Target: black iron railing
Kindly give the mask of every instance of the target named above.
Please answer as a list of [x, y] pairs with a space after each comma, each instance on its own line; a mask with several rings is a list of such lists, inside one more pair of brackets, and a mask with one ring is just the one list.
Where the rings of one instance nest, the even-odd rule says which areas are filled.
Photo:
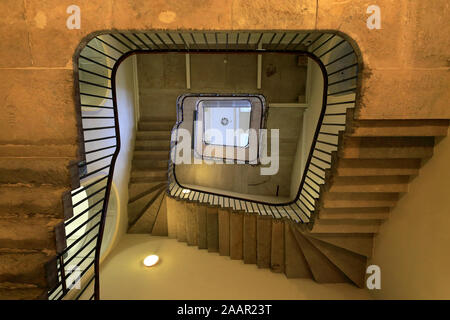
[[[168, 175], [169, 179], [168, 192], [170, 196], [178, 198], [192, 200], [215, 205], [271, 216], [278, 219], [287, 218], [298, 223], [310, 223], [316, 207], [321, 188], [325, 181], [325, 172], [331, 165], [332, 154], [337, 150], [339, 131], [345, 130], [346, 118], [346, 109], [355, 107], [358, 75], [358, 58], [352, 46], [341, 35], [316, 32], [314, 33], [261, 33], [255, 42], [249, 41], [250, 35], [246, 42], [254, 49], [237, 46], [230, 48], [229, 43], [225, 44], [229, 50], [245, 53], [255, 52], [274, 53], [292, 53], [306, 56], [316, 62], [323, 76], [323, 93], [321, 110], [317, 118], [317, 124], [311, 144], [300, 184], [296, 196], [293, 200], [285, 202], [275, 202], [254, 200], [250, 197], [229, 195], [224, 191], [220, 193], [181, 185], [176, 176], [176, 165], [169, 159]], [[177, 122], [173, 129], [171, 145], [172, 154], [176, 149], [177, 137], [176, 132], [183, 120], [181, 104], [177, 104]]]
[[[79, 164], [80, 188], [72, 191], [73, 217], [65, 221], [67, 246], [57, 257], [58, 282], [49, 292], [49, 299], [100, 299], [99, 270], [103, 235], [113, 180], [114, 167], [120, 148], [120, 136], [115, 84], [115, 75], [120, 62], [132, 54], [173, 52], [186, 53], [214, 52], [231, 53], [261, 53], [270, 52], [306, 55], [317, 63], [324, 78], [323, 104], [317, 119], [317, 125], [296, 198], [286, 203], [270, 203], [193, 189], [187, 194], [183, 193], [184, 187], [179, 184], [174, 173], [175, 166], [169, 159], [168, 184], [168, 196], [184, 198], [281, 218], [285, 217], [301, 223], [308, 223], [316, 207], [316, 202], [320, 195], [320, 186], [324, 183], [326, 169], [330, 167], [332, 154], [337, 148], [338, 131], [345, 129], [345, 110], [355, 106], [358, 75], [358, 59], [352, 46], [341, 35], [321, 32], [208, 32], [131, 32], [127, 31], [94, 35], [79, 52], [75, 70], [77, 77], [75, 85], [78, 90], [79, 107], [81, 115], [83, 160]], [[177, 130], [182, 118], [178, 118], [173, 130]]]

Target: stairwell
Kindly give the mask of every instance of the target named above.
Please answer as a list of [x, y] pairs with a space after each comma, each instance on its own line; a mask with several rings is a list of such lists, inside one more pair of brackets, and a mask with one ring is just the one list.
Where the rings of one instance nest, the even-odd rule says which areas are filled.
[[273, 272], [282, 273], [289, 278], [311, 278], [320, 283], [351, 283], [359, 287], [364, 287], [367, 262], [372, 255], [373, 239], [383, 221], [389, 218], [391, 208], [395, 206], [401, 195], [407, 192], [410, 181], [417, 175], [422, 164], [433, 155], [434, 140], [447, 135], [449, 120], [356, 120], [352, 109], [347, 109], [347, 130], [339, 132], [338, 151], [332, 153], [331, 169], [326, 169], [325, 182], [320, 189], [320, 198], [316, 200], [316, 209], [309, 224], [300, 224], [284, 219], [212, 205], [198, 201], [174, 198], [164, 193], [165, 185], [153, 179], [152, 184], [141, 185], [143, 192], [137, 190], [137, 184], [130, 186], [130, 209], [141, 214], [130, 228], [130, 232], [145, 233], [173, 238], [188, 245], [215, 252], [234, 260], [242, 260], [247, 264], [255, 264], [261, 268], [268, 268]]

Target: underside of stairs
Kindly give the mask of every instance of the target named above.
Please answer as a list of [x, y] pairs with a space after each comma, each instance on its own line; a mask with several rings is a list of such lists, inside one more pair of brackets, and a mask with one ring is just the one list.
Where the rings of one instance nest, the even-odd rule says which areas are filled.
[[133, 157], [129, 190], [128, 215], [128, 233], [150, 233], [156, 235], [163, 235], [161, 230], [165, 228], [166, 222], [156, 219], [166, 216], [162, 213], [165, 209], [165, 191], [167, 184], [167, 171], [169, 155], [171, 129], [176, 120], [168, 117], [141, 117], [136, 135], [135, 148]]
[[[177, 239], [190, 245], [213, 252], [263, 268], [267, 268], [274, 272], [283, 273], [289, 278], [311, 278], [320, 283], [351, 283], [359, 287], [364, 287], [367, 261], [372, 255], [373, 239], [383, 221], [389, 218], [391, 208], [395, 206], [402, 194], [407, 192], [409, 184], [425, 161], [432, 156], [435, 140], [447, 135], [449, 121], [442, 120], [354, 120], [353, 110], [347, 110], [347, 130], [338, 133], [338, 150], [332, 153], [330, 168], [324, 171], [325, 183], [317, 190], [311, 189], [321, 195], [315, 201], [315, 209], [309, 224], [298, 224], [289, 220], [216, 206], [195, 201], [172, 198], [164, 192], [166, 184], [156, 179], [130, 183], [130, 233], [148, 233]], [[308, 179], [320, 181], [318, 171], [316, 175], [308, 175]], [[326, 147], [326, 141], [322, 141], [322, 146]], [[145, 135], [139, 132], [138, 137]]]
[[166, 182], [167, 170], [167, 162], [169, 158], [170, 138], [172, 127], [176, 120], [168, 117], [141, 117], [138, 126], [138, 130], [136, 134], [135, 146], [130, 183], [153, 182]]
[[[276, 273], [282, 273], [289, 278], [311, 278], [320, 283], [330, 283], [349, 282], [361, 287], [364, 277], [366, 261], [370, 254], [369, 250], [361, 249], [357, 243], [361, 240], [361, 236], [353, 235], [348, 235], [345, 241], [349, 243], [345, 249], [338, 243], [334, 243], [328, 239], [314, 237], [293, 222], [284, 219], [280, 220], [267, 216], [189, 201], [179, 200], [167, 197], [167, 214], [168, 236], [190, 245], [226, 256], [233, 260], [243, 260], [245, 264], [255, 264], [260, 268], [267, 268]], [[365, 242], [370, 242], [367, 246], [371, 247], [371, 239], [366, 236], [362, 236]]]
[[[71, 184], [71, 178], [67, 168], [70, 159], [53, 157], [36, 159], [24, 158], [5, 158], [1, 157], [0, 163], [0, 300], [37, 299], [47, 299], [47, 291], [56, 280], [56, 252], [63, 249], [65, 242], [56, 242], [56, 236], [63, 228], [63, 202], [60, 195], [67, 193]], [[64, 240], [60, 236], [58, 240]]]
[[308, 226], [311, 233], [320, 234], [327, 234], [331, 233], [340, 234], [352, 233], [365, 234], [376, 234], [383, 221], [389, 218], [389, 213], [404, 193], [408, 192], [408, 186], [412, 179], [418, 175], [420, 167], [433, 155], [433, 150], [436, 140], [447, 135], [449, 120], [355, 120], [353, 109], [348, 109], [346, 125], [347, 130], [339, 132], [338, 141], [338, 151], [332, 152], [330, 168], [325, 170], [325, 182], [320, 189], [320, 198], [315, 201], [315, 211]]

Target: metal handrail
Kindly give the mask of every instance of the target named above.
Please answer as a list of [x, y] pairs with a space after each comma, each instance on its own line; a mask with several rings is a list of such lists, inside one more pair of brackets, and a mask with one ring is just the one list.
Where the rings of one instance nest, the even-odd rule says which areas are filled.
[[[198, 190], [187, 194], [182, 193], [183, 186], [176, 181], [175, 166], [169, 158], [167, 192], [169, 196], [194, 200], [272, 216], [278, 218], [288, 217], [298, 222], [309, 223], [314, 211], [315, 203], [320, 194], [320, 185], [310, 177], [314, 174], [324, 180], [324, 174], [327, 166], [319, 162], [331, 163], [330, 150], [323, 149], [328, 143], [337, 147], [337, 143], [326, 141], [325, 135], [337, 138], [338, 133], [322, 126], [324, 119], [336, 129], [342, 128], [328, 118], [344, 116], [341, 107], [354, 107], [356, 99], [326, 103], [329, 98], [344, 93], [357, 91], [358, 60], [353, 48], [340, 34], [323, 32], [173, 32], [158, 31], [154, 32], [114, 32], [92, 35], [87, 39], [85, 46], [79, 49], [75, 73], [75, 86], [77, 90], [77, 103], [80, 113], [82, 141], [82, 160], [80, 164], [80, 188], [72, 191], [75, 215], [64, 224], [68, 229], [77, 221], [86, 220], [71, 235], [78, 237], [57, 255], [58, 281], [49, 291], [50, 299], [83, 298], [94, 283], [92, 294], [87, 299], [100, 299], [99, 280], [100, 256], [107, 211], [113, 179], [114, 168], [120, 149], [120, 138], [118, 109], [115, 84], [115, 77], [119, 64], [131, 55], [172, 52], [183, 53], [286, 53], [306, 55], [318, 64], [324, 77], [323, 105], [306, 165], [295, 201], [282, 204], [274, 204]], [[81, 284], [80, 291], [74, 291], [68, 282], [72, 273], [65, 267], [74, 260], [80, 260], [75, 265], [82, 268], [80, 275], [74, 284]], [[350, 50], [331, 60], [326, 58], [345, 47]], [[321, 156], [315, 154], [318, 149], [329, 151]], [[338, 88], [329, 92], [329, 84]], [[323, 147], [317, 148], [317, 143], [322, 143]], [[354, 86], [345, 87], [347, 83]], [[345, 65], [339, 65], [343, 60]], [[77, 235], [84, 228], [84, 232]]]
[[[275, 218], [287, 218], [300, 223], [309, 223], [312, 216], [317, 206], [316, 202], [320, 195], [320, 185], [325, 182], [325, 177], [321, 177], [311, 167], [319, 168], [324, 174], [326, 166], [320, 166], [321, 162], [331, 166], [332, 151], [328, 151], [318, 147], [317, 143], [333, 147], [337, 150], [338, 143], [320, 140], [319, 135], [332, 135], [338, 137], [337, 133], [322, 131], [324, 127], [345, 127], [345, 112], [328, 112], [334, 105], [347, 105], [347, 107], [354, 107], [356, 100], [333, 103], [327, 104], [329, 96], [350, 92], [356, 93], [356, 86], [351, 88], [328, 93], [331, 86], [347, 82], [358, 79], [358, 63], [352, 63], [332, 72], [328, 73], [327, 68], [322, 59], [339, 47], [346, 40], [341, 40], [330, 49], [318, 56], [312, 53], [316, 51], [337, 35], [332, 35], [310, 52], [289, 50], [288, 52], [307, 56], [316, 62], [321, 70], [324, 81], [324, 87], [322, 101], [322, 107], [300, 184], [294, 199], [290, 201], [281, 203], [257, 200], [239, 196], [226, 195], [221, 193], [184, 186], [177, 180], [175, 166], [170, 156], [168, 170], [169, 183], [168, 188], [168, 194], [174, 197], [205, 202], [244, 211], [273, 216]], [[354, 67], [354, 75], [328, 83], [329, 77]], [[173, 128], [171, 137], [176, 137], [176, 132], [182, 122], [182, 107], [177, 101], [177, 122]], [[325, 123], [324, 118], [334, 116], [344, 116], [344, 121], [340, 123]], [[347, 53], [327, 65], [331, 65], [351, 55]], [[321, 183], [310, 177], [308, 173], [320, 178]], [[171, 141], [171, 147], [172, 153], [176, 146], [176, 141]], [[265, 49], [265, 53], [280, 52], [276, 50]], [[183, 193], [182, 189], [188, 189], [190, 193]], [[315, 38], [314, 43], [324, 34]], [[326, 154], [330, 159], [322, 158]], [[312, 159], [316, 159], [319, 163], [314, 163]], [[316, 155], [317, 151], [321, 156]], [[206, 201], [204, 196], [207, 195]]]
[[[265, 215], [269, 214], [275, 218], [288, 218], [297, 222], [306, 223], [311, 215], [306, 213], [297, 202], [303, 189], [304, 179], [303, 177], [296, 195], [296, 198], [290, 201], [282, 203], [277, 203], [251, 199], [243, 197], [225, 195], [218, 193], [184, 186], [176, 179], [175, 165], [172, 161], [172, 155], [169, 160], [169, 170], [168, 174], [169, 180], [169, 187], [172, 182], [175, 188], [170, 188], [169, 195], [175, 196], [173, 190], [188, 189], [196, 193], [201, 193], [217, 197], [225, 197], [232, 201], [231, 208]], [[315, 142], [325, 114], [327, 98], [326, 91], [324, 88], [323, 94], [321, 114], [316, 129], [309, 157], [308, 156], [307, 167], [315, 147]], [[311, 53], [306, 51], [297, 51], [291, 50], [289, 54], [303, 55], [315, 61], [319, 66], [324, 78], [324, 87], [327, 88], [328, 77], [326, 77], [326, 70], [321, 60]], [[181, 103], [177, 100], [177, 122], [173, 128], [171, 136], [174, 137], [174, 132], [176, 132], [183, 121]], [[252, 206], [249, 210], [248, 202], [263, 206], [262, 210], [258, 205], [256, 211]], [[171, 151], [175, 150], [176, 141], [171, 141]], [[270, 50], [265, 50], [264, 53], [274, 53], [280, 51]], [[186, 196], [175, 195], [180, 198], [186, 198]], [[244, 206], [239, 205], [241, 201], [244, 201]], [[249, 53], [247, 50], [243, 52]], [[236, 200], [239, 203], [236, 205]], [[267, 209], [264, 206], [269, 206]], [[293, 207], [294, 204], [297, 208]]]

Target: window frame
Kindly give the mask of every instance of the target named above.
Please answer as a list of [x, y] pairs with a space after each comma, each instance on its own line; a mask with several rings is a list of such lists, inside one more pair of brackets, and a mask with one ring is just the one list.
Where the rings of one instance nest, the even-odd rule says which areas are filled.
[[[186, 94], [179, 97], [180, 105], [182, 109], [186, 98], [192, 98], [196, 99], [195, 104], [192, 128], [192, 141], [193, 157], [199, 159], [217, 161], [229, 161], [248, 164], [260, 164], [260, 159], [262, 151], [262, 136], [261, 129], [264, 129], [267, 110], [265, 98], [262, 94]], [[243, 147], [205, 144], [203, 134], [204, 130], [203, 113], [200, 102], [206, 100], [224, 100], [222, 99], [233, 100], [246, 100], [250, 101], [250, 119], [249, 130], [252, 129], [256, 130], [257, 135], [249, 135], [249, 142], [247, 146]], [[213, 149], [212, 155], [219, 154], [222, 157], [212, 156], [205, 154], [205, 148], [208, 146]], [[255, 145], [256, 151], [254, 156], [250, 152], [252, 145]], [[198, 139], [198, 132], [202, 133], [201, 139]], [[222, 152], [217, 152], [219, 148], [223, 148]], [[231, 158], [227, 157], [231, 154], [235, 155]], [[226, 149], [234, 148], [231, 152]], [[199, 129], [199, 125], [202, 127]], [[244, 155], [242, 158], [242, 152]]]
[[[204, 125], [203, 128], [202, 139], [203, 137], [203, 143], [206, 145], [228, 147], [249, 148], [250, 144], [250, 140], [248, 135], [247, 137], [247, 144], [244, 146], [233, 144], [234, 145], [228, 144], [219, 144], [209, 143], [205, 140], [206, 136], [206, 125]], [[230, 99], [230, 101], [245, 101], [249, 103], [249, 106], [245, 108], [250, 108], [250, 115], [248, 120], [247, 131], [251, 130], [250, 129], [250, 125], [252, 117], [253, 108], [252, 107], [251, 101], [248, 99], [241, 99], [238, 98], [234, 99]], [[217, 98], [219, 99], [213, 99], [209, 100], [210, 101], [225, 101], [227, 100]], [[205, 115], [206, 109], [204, 106], [203, 111], [203, 119], [206, 119]], [[204, 101], [208, 101], [208, 100], [207, 100], [203, 99], [198, 102], [198, 105], [202, 104]], [[212, 109], [215, 108], [224, 108], [226, 107], [222, 107], [219, 106], [215, 107], [207, 107]], [[235, 107], [236, 109], [243, 108], [245, 107]], [[225, 108], [230, 108], [229, 106]], [[194, 135], [196, 134], [194, 131]]]

